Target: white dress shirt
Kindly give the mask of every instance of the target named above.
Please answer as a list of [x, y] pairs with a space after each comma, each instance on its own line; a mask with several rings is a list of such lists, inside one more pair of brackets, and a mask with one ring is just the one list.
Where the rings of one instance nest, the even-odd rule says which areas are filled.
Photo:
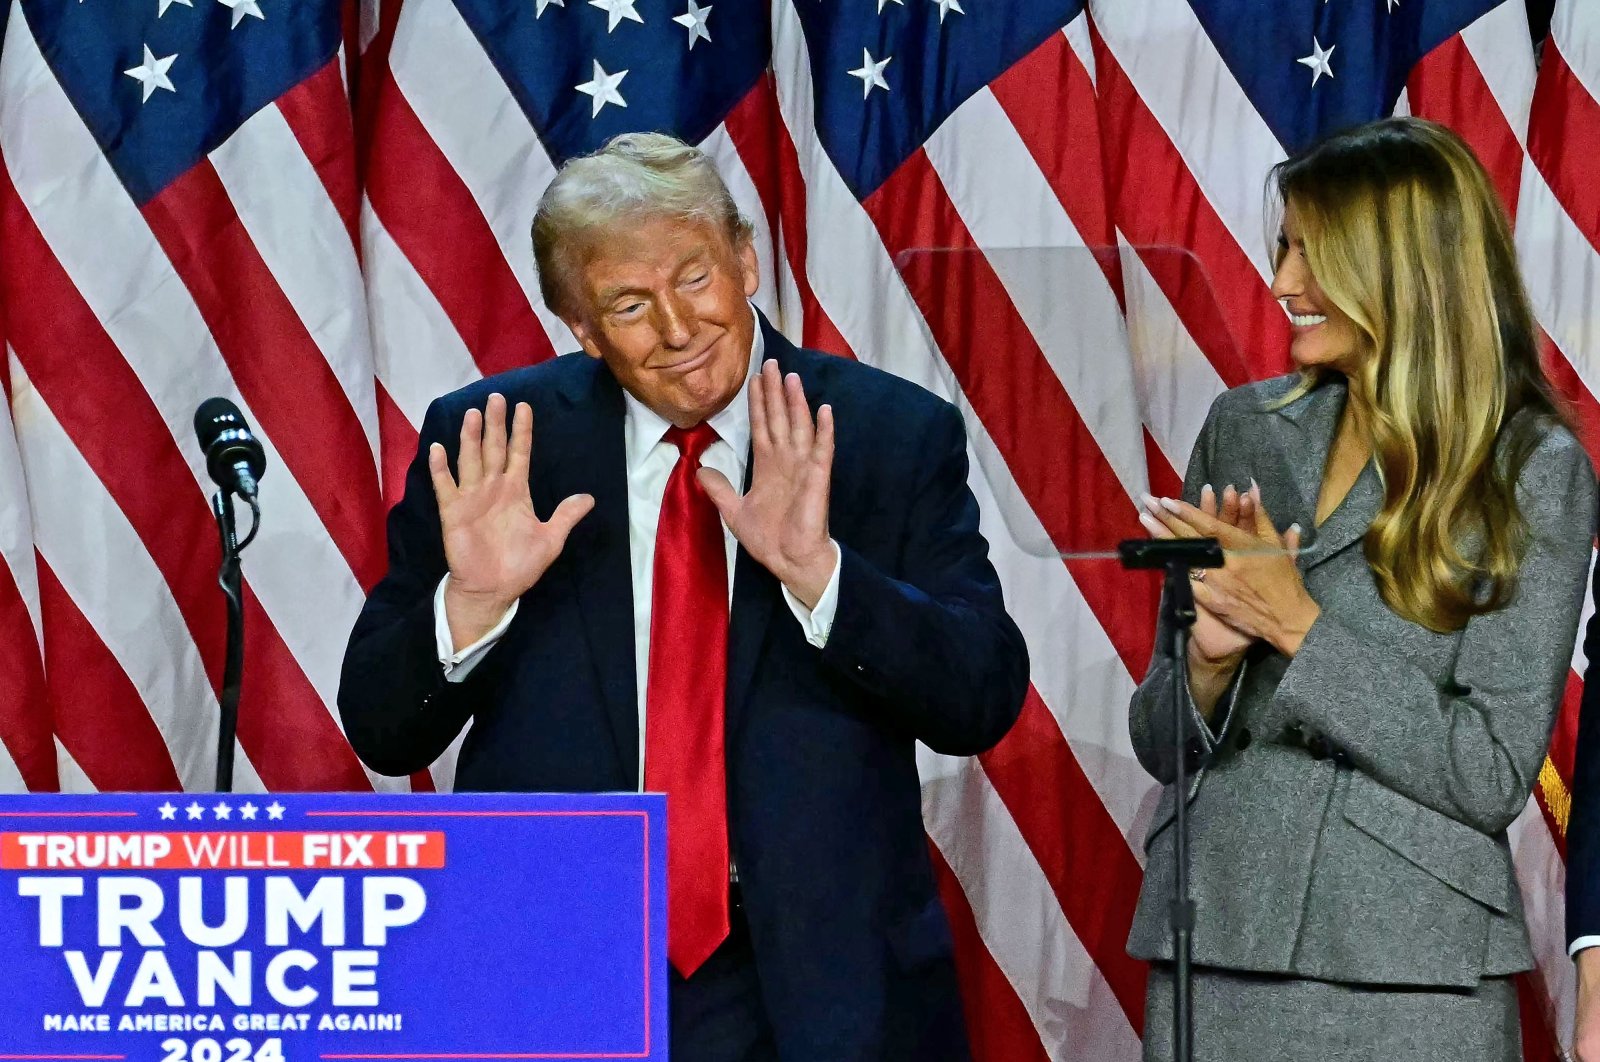
[[[624, 431], [639, 733], [639, 785], [643, 789], [647, 685], [655, 546], [660, 511], [667, 482], [679, 458], [679, 450], [663, 439], [671, 424], [624, 390], [625, 406]], [[749, 377], [728, 406], [707, 420], [719, 437], [705, 450], [701, 465], [721, 472], [735, 488], [742, 490], [750, 441], [748, 398], [750, 379], [759, 369], [765, 346], [759, 326], [754, 332]], [[448, 682], [462, 682], [509, 626], [520, 603], [514, 602], [497, 624], [475, 643], [455, 650], [444, 608], [444, 593], [450, 576], [446, 575], [437, 588], [434, 598], [437, 653]], [[836, 543], [834, 570], [815, 608], [809, 610], [785, 585], [782, 595], [812, 646], [824, 647], [836, 613], [840, 565], [839, 552]], [[724, 524], [730, 604], [738, 543]]]

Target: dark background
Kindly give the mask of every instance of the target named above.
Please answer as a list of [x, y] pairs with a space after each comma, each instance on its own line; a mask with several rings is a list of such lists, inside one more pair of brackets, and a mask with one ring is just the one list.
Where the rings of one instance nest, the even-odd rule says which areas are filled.
[[1527, 4], [1530, 26], [1535, 43], [1541, 43], [1548, 33], [1553, 7], [1556, 0], [1528, 0]]

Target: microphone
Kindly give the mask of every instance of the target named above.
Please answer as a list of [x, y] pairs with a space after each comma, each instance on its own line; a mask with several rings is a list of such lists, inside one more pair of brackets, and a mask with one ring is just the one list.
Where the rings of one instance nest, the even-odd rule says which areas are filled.
[[208, 473], [216, 484], [226, 490], [231, 490], [247, 500], [253, 500], [257, 495], [259, 479], [265, 470], [265, 453], [263, 447], [251, 432], [238, 408], [226, 398], [214, 397], [202, 402], [195, 414], [194, 424], [200, 446], [206, 457]]

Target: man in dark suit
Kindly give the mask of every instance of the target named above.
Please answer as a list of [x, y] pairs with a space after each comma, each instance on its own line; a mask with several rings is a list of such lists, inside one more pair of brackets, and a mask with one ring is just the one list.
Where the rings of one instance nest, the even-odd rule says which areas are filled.
[[[1566, 915], [1568, 948], [1577, 966], [1578, 981], [1574, 1055], [1578, 1062], [1600, 1062], [1600, 612], [1590, 618], [1583, 641], [1586, 665], [1571, 795], [1571, 812], [1567, 830]], [[1600, 568], [1596, 569], [1595, 600], [1600, 602]]]
[[460, 789], [668, 792], [672, 1052], [678, 1062], [956, 1060], [968, 1057], [944, 916], [936, 894], [921, 824], [915, 741], [954, 755], [991, 748], [1016, 719], [1027, 683], [1027, 649], [1005, 610], [969, 488], [963, 427], [956, 409], [910, 384], [856, 363], [793, 347], [750, 307], [758, 276], [749, 230], [705, 155], [667, 136], [631, 133], [564, 167], [541, 201], [533, 232], [544, 298], [576, 334], [584, 352], [485, 380], [433, 403], [401, 502], [388, 518], [390, 571], [373, 591], [351, 637], [338, 700], [351, 744], [374, 770], [403, 775], [432, 762], [470, 721], [456, 776]]

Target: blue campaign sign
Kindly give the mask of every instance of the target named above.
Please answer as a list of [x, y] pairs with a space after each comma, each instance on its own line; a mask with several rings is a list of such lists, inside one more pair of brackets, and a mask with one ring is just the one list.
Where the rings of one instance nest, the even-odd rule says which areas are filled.
[[326, 1059], [667, 1059], [664, 797], [645, 795], [105, 794], [89, 796], [0, 796], [0, 1057], [148, 1062], [307, 1062]]

